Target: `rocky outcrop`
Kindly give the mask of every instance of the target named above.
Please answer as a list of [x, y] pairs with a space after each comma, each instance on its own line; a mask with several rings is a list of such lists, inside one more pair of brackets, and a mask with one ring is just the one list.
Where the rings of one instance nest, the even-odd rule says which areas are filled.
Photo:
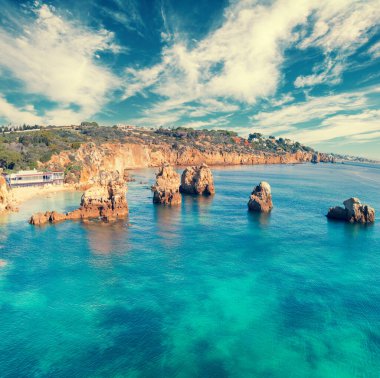
[[328, 218], [333, 219], [344, 221], [352, 223], [373, 223], [375, 220], [375, 210], [371, 207], [365, 204], [361, 204], [360, 199], [352, 197], [348, 199], [343, 202], [344, 208], [339, 206], [333, 207], [329, 209], [327, 216]]
[[320, 162], [320, 154], [318, 153], [314, 153], [312, 156], [311, 163], [312, 163], [316, 164]]
[[250, 198], [248, 202], [248, 209], [251, 211], [260, 212], [264, 212], [266, 213], [271, 211], [273, 207], [271, 192], [271, 188], [268, 182], [260, 182], [260, 184], [254, 188], [251, 194]]
[[8, 190], [7, 184], [5, 179], [1, 171], [0, 174], [0, 213], [6, 211], [15, 211], [17, 210], [14, 204], [11, 194]]
[[203, 163], [202, 165], [190, 167], [187, 167], [182, 174], [181, 179], [180, 192], [188, 194], [205, 195], [210, 195], [215, 193], [215, 189], [213, 177], [212, 173], [210, 169], [207, 165]]
[[160, 169], [156, 176], [156, 184], [152, 187], [153, 193], [153, 203], [161, 204], [170, 205], [180, 204], [182, 199], [179, 191], [180, 181], [180, 177], [178, 173], [174, 170], [172, 166], [167, 165], [163, 165]]
[[83, 193], [81, 200], [80, 207], [72, 212], [64, 213], [59, 213], [54, 211], [43, 213], [37, 213], [31, 217], [29, 223], [35, 225], [41, 225], [49, 222], [56, 223], [67, 220], [92, 219], [100, 219], [104, 221], [113, 221], [117, 219], [123, 218], [128, 215], [128, 206], [126, 198], [126, 193], [127, 189], [124, 181], [118, 171], [108, 172], [102, 171], [93, 185]]

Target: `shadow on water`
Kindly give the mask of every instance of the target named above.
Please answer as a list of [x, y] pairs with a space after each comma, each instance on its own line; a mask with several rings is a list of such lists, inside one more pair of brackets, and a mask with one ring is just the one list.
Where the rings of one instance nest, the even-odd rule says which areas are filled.
[[346, 239], [354, 239], [361, 238], [369, 232], [373, 232], [375, 230], [374, 223], [365, 224], [353, 223], [343, 222], [343, 221], [326, 218], [327, 220], [327, 225], [329, 233], [334, 233], [340, 230], [344, 230], [344, 235]]
[[266, 229], [271, 223], [271, 213], [262, 213], [251, 211], [247, 211], [247, 216], [248, 220], [252, 225], [253, 226], [258, 227], [261, 229]]
[[124, 220], [120, 220], [111, 223], [107, 223], [96, 221], [90, 221], [82, 222], [83, 227], [87, 232], [87, 238], [88, 244], [95, 255], [96, 254], [108, 254], [114, 251], [122, 252], [125, 253], [128, 246], [128, 219]]

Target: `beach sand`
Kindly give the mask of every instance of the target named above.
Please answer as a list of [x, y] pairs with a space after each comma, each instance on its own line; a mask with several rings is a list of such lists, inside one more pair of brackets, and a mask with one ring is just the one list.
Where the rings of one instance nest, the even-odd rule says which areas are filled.
[[36, 196], [40, 197], [48, 197], [50, 194], [65, 191], [77, 191], [76, 187], [72, 185], [66, 184], [61, 185], [49, 185], [41, 187], [42, 186], [28, 187], [24, 187], [14, 188], [9, 191], [12, 197], [13, 202], [16, 207], [22, 203]]

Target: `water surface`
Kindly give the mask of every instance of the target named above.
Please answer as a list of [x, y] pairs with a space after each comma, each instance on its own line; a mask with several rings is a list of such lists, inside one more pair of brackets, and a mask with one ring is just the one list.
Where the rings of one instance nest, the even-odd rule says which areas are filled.
[[[71, 210], [78, 206], [80, 193], [64, 193], [27, 202], [19, 213], [0, 218], [0, 258], [6, 260], [7, 266], [0, 269], [0, 377], [235, 377], [254, 376], [277, 377], [380, 377], [380, 222], [367, 226], [346, 224], [327, 220], [325, 215], [329, 206], [337, 205], [352, 195], [380, 210], [380, 170], [374, 166], [316, 165], [240, 167], [213, 169], [217, 194], [208, 198], [184, 197], [182, 206], [170, 208], [153, 205], [149, 188], [153, 181], [154, 170], [136, 171], [137, 182], [130, 183], [128, 195], [130, 214], [128, 221], [107, 225], [92, 223], [70, 222], [38, 228], [26, 224], [27, 217], [36, 210]], [[263, 179], [271, 183], [275, 208], [269, 216], [248, 213], [246, 205], [251, 189]]]

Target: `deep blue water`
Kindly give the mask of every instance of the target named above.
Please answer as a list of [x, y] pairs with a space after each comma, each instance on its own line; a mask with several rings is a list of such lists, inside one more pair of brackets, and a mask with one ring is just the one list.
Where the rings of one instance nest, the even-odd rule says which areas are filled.
[[[70, 222], [39, 228], [26, 223], [29, 214], [42, 209], [71, 210], [79, 204], [80, 193], [64, 193], [27, 202], [20, 212], [0, 219], [0, 257], [8, 263], [0, 271], [0, 377], [221, 377], [380, 377], [380, 221], [370, 226], [344, 224], [326, 220], [328, 206], [337, 205], [350, 196], [356, 196], [380, 210], [380, 169], [373, 166], [320, 165], [260, 166], [213, 169], [217, 194], [208, 198], [184, 197], [181, 207], [153, 206], [149, 187], [154, 177], [154, 170], [136, 171], [137, 181], [129, 185], [128, 197], [130, 209], [130, 220], [110, 225]], [[271, 184], [275, 208], [269, 216], [248, 213], [246, 205], [252, 188], [263, 179]]]

